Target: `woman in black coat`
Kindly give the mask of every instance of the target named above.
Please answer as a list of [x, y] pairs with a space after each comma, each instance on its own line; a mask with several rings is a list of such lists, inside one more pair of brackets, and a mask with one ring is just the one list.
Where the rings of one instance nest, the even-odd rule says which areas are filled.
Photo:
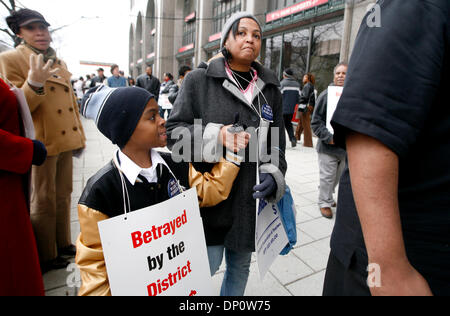
[[310, 72], [304, 76], [303, 81], [304, 86], [302, 92], [300, 96], [299, 104], [307, 105], [305, 111], [301, 113], [300, 121], [297, 127], [296, 134], [296, 138], [300, 141], [302, 133], [304, 134], [304, 147], [313, 147], [312, 135], [311, 124], [311, 117], [314, 111], [315, 103], [315, 77]]
[[[243, 296], [247, 282], [252, 253], [255, 249], [256, 198], [276, 202], [281, 199], [285, 191], [285, 175], [287, 167], [284, 155], [286, 144], [283, 119], [282, 98], [279, 89], [279, 81], [273, 72], [255, 61], [259, 55], [261, 47], [261, 28], [255, 17], [245, 12], [234, 14], [226, 24], [222, 33], [222, 54], [187, 75], [177, 97], [172, 114], [166, 125], [169, 136], [169, 144], [173, 157], [194, 162], [194, 167], [202, 173], [212, 170], [213, 163], [218, 162], [224, 153], [246, 157], [228, 199], [215, 207], [201, 209], [212, 276], [218, 271], [225, 253], [227, 267], [220, 295]], [[234, 122], [247, 129], [236, 134], [229, 133]], [[262, 183], [257, 185], [257, 169]]]

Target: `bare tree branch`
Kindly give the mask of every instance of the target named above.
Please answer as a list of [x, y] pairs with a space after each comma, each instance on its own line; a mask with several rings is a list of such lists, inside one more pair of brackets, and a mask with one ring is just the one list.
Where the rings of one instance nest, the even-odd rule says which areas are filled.
[[[17, 8], [15, 0], [9, 0], [9, 6], [4, 0], [0, 0], [0, 3], [8, 10], [9, 14], [11, 14], [16, 11]], [[14, 47], [16, 47], [20, 42], [19, 38], [14, 34], [7, 29], [0, 29], [0, 31], [1, 31], [7, 34], [11, 39], [14, 44]]]
[[10, 4], [9, 6], [4, 0], [0, 0], [0, 3], [7, 9], [10, 14], [15, 11], [15, 1], [13, 0], [9, 0]]

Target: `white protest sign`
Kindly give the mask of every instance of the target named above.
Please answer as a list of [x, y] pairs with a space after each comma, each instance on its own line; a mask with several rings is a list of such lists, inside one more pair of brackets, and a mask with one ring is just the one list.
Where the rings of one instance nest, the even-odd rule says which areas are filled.
[[169, 110], [173, 108], [173, 106], [169, 100], [169, 98], [168, 94], [160, 94], [158, 102], [159, 106], [163, 107], [162, 108], [162, 109], [166, 110], [170, 109]]
[[98, 224], [100, 233], [111, 291], [113, 296], [213, 296], [213, 289], [202, 221], [200, 214], [196, 189], [191, 189], [163, 203], [124, 215], [103, 221]]
[[327, 111], [327, 129], [333, 134], [334, 134], [334, 130], [331, 124], [331, 121], [334, 114], [343, 91], [343, 87], [333, 86], [329, 86], [328, 89]]
[[270, 267], [289, 242], [287, 235], [281, 220], [281, 215], [277, 205], [272, 203], [268, 203], [264, 200], [258, 200], [257, 205], [258, 212], [256, 219], [256, 230], [255, 239], [257, 262], [261, 280], [264, 278]]

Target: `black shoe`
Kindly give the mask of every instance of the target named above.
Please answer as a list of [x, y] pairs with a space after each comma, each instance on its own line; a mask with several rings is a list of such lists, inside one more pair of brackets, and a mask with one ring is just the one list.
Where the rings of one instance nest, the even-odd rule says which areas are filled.
[[44, 274], [52, 270], [58, 270], [67, 268], [67, 267], [70, 263], [69, 261], [63, 258], [59, 257], [57, 257], [57, 258], [48, 262], [41, 264], [41, 270], [42, 274]]
[[71, 257], [75, 257], [76, 253], [76, 247], [74, 245], [70, 245], [70, 246], [64, 248], [58, 249], [58, 255], [60, 256]]
[[292, 148], [295, 148], [297, 145], [297, 140], [296, 139], [292, 139], [291, 142]]

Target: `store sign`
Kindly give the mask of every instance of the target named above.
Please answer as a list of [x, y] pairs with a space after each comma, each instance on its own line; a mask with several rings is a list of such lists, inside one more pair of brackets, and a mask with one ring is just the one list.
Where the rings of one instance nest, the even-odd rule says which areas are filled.
[[192, 43], [179, 49], [178, 53], [182, 53], [185, 52], [194, 48], [194, 43]]
[[196, 19], [196, 13], [195, 11], [193, 12], [187, 16], [185, 18], [185, 22], [187, 23], [192, 21]]
[[293, 6], [276, 11], [267, 14], [266, 17], [266, 23], [272, 22], [272, 21], [276, 20], [301, 12], [329, 2], [329, 0], [306, 0], [302, 2], [294, 5]]
[[209, 36], [209, 37], [208, 41], [211, 42], [221, 39], [221, 33], [219, 33], [221, 32], [217, 33], [213, 35]]

